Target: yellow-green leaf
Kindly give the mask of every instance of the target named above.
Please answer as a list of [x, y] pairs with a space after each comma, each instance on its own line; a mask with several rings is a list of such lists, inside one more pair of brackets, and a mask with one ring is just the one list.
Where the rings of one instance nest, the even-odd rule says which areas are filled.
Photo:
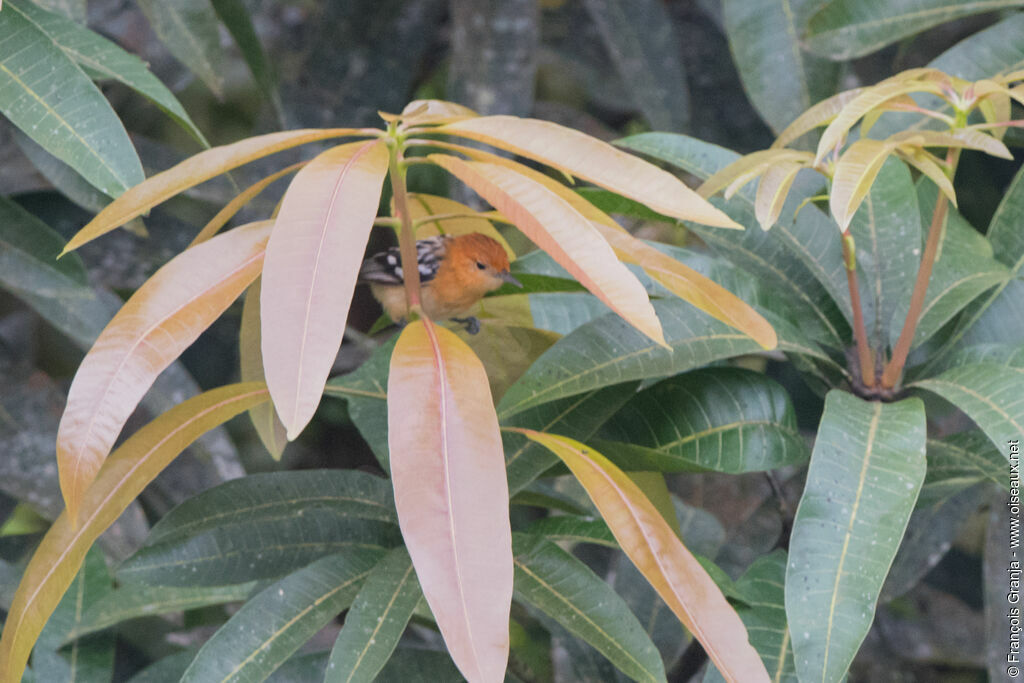
[[793, 183], [799, 171], [805, 168], [805, 164], [794, 162], [778, 162], [765, 171], [758, 186], [754, 204], [755, 215], [762, 229], [767, 230], [775, 224], [779, 217]]
[[125, 423], [158, 374], [173, 362], [239, 295], [259, 274], [271, 225], [266, 220], [233, 230], [176, 256], [141, 286], [106, 326], [82, 362], [72, 382], [57, 434], [57, 457], [61, 488], [73, 521], [81, 501]]
[[759, 656], [750, 644], [745, 626], [712, 579], [681, 541], [655, 507], [628, 476], [601, 454], [579, 442], [565, 437], [522, 429], [516, 429], [529, 438], [551, 450], [565, 463], [584, 487], [622, 549], [680, 620], [699, 642], [727, 681], [750, 683], [770, 680]]
[[476, 112], [469, 108], [456, 103], [439, 100], [414, 100], [407, 104], [399, 117], [405, 126], [443, 124], [455, 122], [464, 119], [479, 116]]
[[437, 131], [481, 141], [549, 165], [640, 202], [665, 215], [718, 227], [742, 229], [738, 224], [698, 195], [674, 176], [640, 159], [586, 134], [546, 121], [505, 116], [491, 116], [468, 119], [439, 127]]
[[898, 147], [896, 151], [898, 156], [904, 161], [911, 165], [935, 183], [938, 187], [954, 206], [958, 206], [955, 190], [952, 182], [934, 156], [922, 149], [914, 147], [906, 149]]
[[37, 548], [25, 571], [10, 608], [0, 641], [0, 681], [20, 681], [34, 643], [50, 615], [71, 583], [95, 539], [116, 520], [127, 507], [160, 472], [183, 450], [205, 432], [249, 408], [268, 399], [269, 395], [264, 385], [251, 383], [230, 385], [209, 391], [179, 404], [138, 431], [110, 456], [81, 503], [79, 525], [73, 525], [66, 511], [58, 517]]
[[852, 144], [840, 158], [835, 168], [830, 196], [830, 210], [842, 232], [846, 232], [856, 211], [867, 195], [882, 166], [895, 147], [894, 143], [870, 139], [862, 139]]
[[810, 162], [814, 156], [809, 152], [786, 149], [775, 148], [755, 152], [741, 157], [712, 175], [698, 188], [698, 193], [705, 198], [711, 197], [723, 188], [730, 186], [730, 196], [741, 187], [758, 175], [766, 171], [769, 167], [782, 162], [797, 162], [801, 163]]
[[818, 103], [808, 109], [784, 129], [770, 147], [775, 148], [783, 148], [803, 135], [817, 127], [829, 124], [847, 104], [864, 92], [865, 88], [857, 88], [842, 92]]
[[570, 204], [540, 183], [503, 165], [484, 162], [467, 162], [452, 156], [433, 154], [428, 157], [435, 163], [449, 171], [476, 191], [601, 300], [632, 325], [659, 344], [664, 343], [661, 327], [644, 287], [628, 269], [619, 262], [610, 246], [593, 225]]
[[362, 129], [303, 129], [268, 134], [245, 139], [238, 142], [205, 150], [131, 188], [107, 206], [74, 236], [65, 247], [64, 252], [70, 251], [122, 225], [182, 191], [256, 159], [310, 142], [336, 137], [358, 135], [371, 135], [374, 131]]
[[513, 565], [506, 476], [502, 442], [484, 367], [469, 348], [451, 332], [427, 320], [414, 321], [403, 330], [392, 354], [388, 383], [388, 437], [391, 471], [400, 526], [420, 584], [453, 659], [467, 680], [498, 683], [504, 678], [509, 648], [508, 626], [513, 584]]
[[321, 153], [297, 174], [286, 192], [269, 241], [262, 281], [261, 307], [262, 349], [265, 375], [276, 408], [290, 440], [295, 439], [314, 414], [344, 334], [345, 325], [363, 254], [376, 214], [390, 155], [383, 139], [343, 144]]

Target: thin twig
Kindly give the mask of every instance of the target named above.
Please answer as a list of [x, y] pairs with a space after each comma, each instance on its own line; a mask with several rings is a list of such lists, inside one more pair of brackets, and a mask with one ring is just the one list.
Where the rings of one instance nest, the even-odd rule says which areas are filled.
[[843, 255], [853, 315], [853, 323], [856, 345], [861, 373], [861, 382], [865, 388], [875, 387], [875, 368], [867, 338], [856, 270], [855, 248], [853, 236], [846, 232], [842, 237], [842, 243]]

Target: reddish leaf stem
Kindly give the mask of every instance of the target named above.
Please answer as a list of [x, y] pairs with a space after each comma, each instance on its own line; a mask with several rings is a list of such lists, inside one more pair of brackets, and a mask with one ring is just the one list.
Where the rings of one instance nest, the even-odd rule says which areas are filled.
[[875, 384], [875, 368], [868, 342], [859, 292], [859, 287], [857, 278], [854, 241], [851, 234], [845, 233], [842, 238], [843, 255], [853, 315], [853, 326], [861, 374], [861, 380], [864, 388], [872, 388]]

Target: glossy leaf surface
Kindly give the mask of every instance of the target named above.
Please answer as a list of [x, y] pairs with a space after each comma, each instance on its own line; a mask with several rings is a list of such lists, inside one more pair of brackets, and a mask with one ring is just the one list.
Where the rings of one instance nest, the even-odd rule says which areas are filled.
[[49, 616], [70, 584], [94, 541], [177, 455], [202, 434], [252, 406], [270, 398], [264, 385], [238, 384], [212, 390], [179, 404], [130, 437], [107, 461], [83, 502], [78, 526], [73, 526], [65, 512], [56, 520], [34, 553], [15, 596], [0, 641], [0, 678], [19, 681], [32, 646]]
[[384, 178], [388, 168], [388, 149], [381, 140], [343, 144], [324, 152], [299, 171], [285, 195], [267, 247], [267, 256], [262, 279], [261, 307], [262, 349], [265, 373], [277, 413], [286, 427], [288, 440], [295, 439], [313, 416], [343, 337], [349, 307], [367, 239], [377, 211]]
[[203, 646], [181, 679], [182, 683], [193, 683], [264, 680], [318, 631], [349, 605], [383, 553], [379, 550], [352, 549], [343, 553], [327, 556], [269, 586], [242, 606]]
[[526, 431], [527, 436], [549, 448], [563, 460], [584, 487], [626, 554], [654, 587], [684, 625], [701, 643], [710, 658], [729, 681], [743, 682], [768, 681], [767, 674], [756, 652], [749, 644], [746, 630], [736, 613], [703, 568], [681, 542], [652, 504], [626, 475], [601, 455], [574, 440], [554, 435]]
[[881, 587], [898, 548], [925, 475], [925, 419], [923, 403], [913, 398], [890, 404], [867, 402], [836, 389], [828, 394], [811, 461], [807, 482], [794, 522], [786, 580], [786, 613], [793, 636], [796, 670], [801, 680], [841, 681], [869, 629]]
[[221, 47], [217, 19], [209, 0], [176, 0], [172, 2], [163, 2], [159, 0], [139, 0], [139, 6], [149, 21], [154, 31], [171, 53], [202, 80], [216, 96], [223, 97], [225, 84], [222, 65], [226, 63], [226, 55]]
[[795, 414], [787, 394], [778, 384], [761, 374], [734, 368], [714, 368], [694, 371], [662, 381], [636, 394], [601, 428], [600, 437], [657, 450], [664, 454], [704, 469], [734, 473], [770, 469], [804, 461], [810, 453], [797, 429]]
[[387, 390], [390, 461], [400, 528], [425, 596], [455, 662], [470, 680], [501, 681], [509, 652], [508, 625], [513, 573], [507, 487], [500, 435], [484, 369], [468, 347], [451, 332], [426, 320], [410, 323], [400, 334], [391, 361]]
[[345, 622], [334, 644], [328, 666], [324, 683], [372, 683], [389, 659], [415, 609], [423, 597], [407, 549], [400, 547], [392, 550], [380, 560], [361, 588], [345, 618]]
[[99, 190], [110, 196], [116, 196], [143, 178], [142, 168], [122, 123], [100, 91], [37, 21], [37, 12], [26, 11], [19, 4], [9, 3], [0, 16], [0, 35], [4, 36], [0, 60], [0, 110], [8, 119], [49, 152], [69, 165]]
[[270, 225], [264, 221], [237, 229], [181, 254], [170, 261], [140, 287], [105, 328], [80, 365], [71, 386], [57, 436], [57, 454], [62, 491], [73, 519], [85, 493], [126, 421], [159, 373], [174, 361], [239, 295], [259, 275]]
[[604, 581], [582, 562], [550, 541], [538, 536], [518, 534], [513, 539], [516, 566], [515, 587], [520, 599], [534, 607], [595, 648], [634, 681], [665, 681], [664, 666], [657, 650], [623, 599]]

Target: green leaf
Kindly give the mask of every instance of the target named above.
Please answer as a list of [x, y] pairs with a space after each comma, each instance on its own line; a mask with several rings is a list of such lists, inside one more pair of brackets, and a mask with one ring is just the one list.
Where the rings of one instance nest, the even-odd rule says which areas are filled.
[[219, 485], [193, 497], [167, 514], [151, 530], [147, 545], [179, 541], [230, 524], [269, 522], [295, 515], [296, 511], [328, 511], [338, 516], [398, 523], [390, 482], [374, 475], [352, 470], [305, 470], [254, 474]]
[[364, 473], [337, 471], [284, 472], [251, 476], [229, 482], [192, 498], [171, 512], [155, 527], [147, 545], [121, 566], [117, 576], [122, 580], [164, 585], [219, 585], [281, 576], [325, 555], [351, 548], [384, 548], [399, 545], [401, 537], [393, 519], [394, 512], [381, 492], [388, 482]]
[[513, 542], [515, 569], [515, 589], [519, 598], [529, 604], [596, 649], [624, 673], [638, 681], [665, 681], [665, 671], [659, 653], [625, 602], [585, 564], [554, 544], [540, 537], [515, 533]]
[[[856, 242], [856, 263], [864, 318], [870, 347], [876, 350], [890, 345], [890, 328], [902, 329], [902, 324], [893, 322], [894, 312], [905, 301], [907, 306], [920, 261], [920, 254], [915, 252], [921, 241], [921, 216], [911, 175], [905, 164], [891, 156], [883, 165], [873, 185], [853, 218], [849, 230]], [[844, 269], [833, 274], [833, 290], [840, 287], [849, 289]]]
[[837, 64], [803, 52], [799, 40], [799, 34], [815, 3], [806, 0], [726, 0], [723, 4], [725, 28], [731, 51], [746, 93], [762, 118], [777, 134], [813, 104], [835, 93], [839, 72]]
[[656, 450], [703, 469], [732, 473], [766, 470], [803, 462], [809, 457], [809, 451], [797, 428], [795, 413], [786, 391], [777, 383], [761, 374], [737, 368], [712, 368], [690, 372], [665, 380], [636, 394], [599, 430], [600, 437]]
[[58, 652], [71, 633], [77, 630], [87, 610], [111, 591], [111, 581], [102, 552], [94, 546], [86, 556], [82, 567], [40, 634], [33, 651], [32, 669], [37, 681], [66, 681], [70, 683], [108, 683], [113, 675], [114, 657], [114, 638], [109, 634], [82, 641], [74, 639], [67, 648]]
[[[934, 265], [924, 304], [915, 334], [912, 347], [918, 346], [933, 336], [955, 315], [985, 291], [1007, 280], [1008, 274], [1006, 268], [993, 258], [993, 248], [985, 238], [977, 232], [955, 208], [949, 206], [938, 259]], [[920, 205], [922, 225], [930, 225], [938, 190], [931, 182], [918, 182], [917, 192]], [[903, 326], [909, 305], [909, 297], [902, 298], [890, 322], [890, 339], [896, 339]], [[860, 260], [860, 245], [858, 241], [858, 263]]]
[[792, 634], [797, 672], [801, 680], [841, 681], [869, 629], [880, 590], [898, 548], [925, 475], [925, 415], [922, 401], [911, 399], [889, 404], [867, 402], [838, 390], [828, 393], [804, 491], [793, 525], [785, 587], [786, 614]]
[[[762, 351], [761, 347], [750, 338], [703, 313], [681, 300], [660, 300], [653, 303], [670, 349], [661, 347], [614, 316], [603, 317], [582, 326], [557, 342], [535, 362], [519, 380], [508, 389], [498, 406], [499, 418], [507, 418], [533, 406], [622, 382], [679, 373], [721, 359]], [[798, 331], [779, 317], [761, 311], [779, 334], [779, 350], [827, 358], [810, 342], [802, 338]]]
[[574, 190], [590, 203], [605, 213], [622, 215], [634, 218], [664, 222], [675, 224], [677, 220], [658, 213], [641, 203], [605, 189], [596, 187], [579, 187]]
[[386, 390], [391, 355], [398, 335], [375, 350], [371, 356], [356, 370], [348, 374], [330, 379], [324, 390], [324, 395], [346, 399], [350, 418], [370, 447], [384, 471], [389, 472]]
[[72, 19], [82, 24], [86, 24], [87, 14], [87, 0], [35, 0], [36, 4], [50, 11], [58, 13], [70, 19]]
[[[499, 418], [504, 426], [518, 427], [559, 434], [584, 441], [590, 438], [605, 421], [634, 394], [638, 383], [624, 383], [587, 392], [528, 409], [507, 419], [499, 413]], [[510, 496], [519, 492], [544, 472], [559, 462], [558, 458], [547, 449], [518, 433], [503, 432], [502, 437], [504, 447]]]
[[281, 120], [283, 115], [282, 107], [277, 87], [277, 78], [257, 35], [248, 11], [242, 0], [211, 0], [214, 11], [231, 34], [252, 74], [255, 82], [277, 113], [278, 119]]
[[109, 320], [114, 310], [109, 299], [104, 299], [87, 284], [87, 276], [81, 257], [72, 253], [58, 260], [57, 256], [63, 247], [64, 240], [44, 223], [7, 198], [0, 198], [0, 286], [20, 298], [55, 327], [75, 341], [82, 348], [88, 348]]
[[[848, 331], [843, 326], [835, 302], [849, 315], [849, 296], [844, 282], [842, 289], [833, 287], [834, 273], [842, 273], [843, 264], [840, 244], [835, 235], [835, 224], [815, 206], [805, 206], [793, 220], [799, 201], [816, 193], [821, 184], [812, 172], [799, 175], [776, 225], [768, 232], [757, 227], [754, 209], [754, 195], [747, 191], [738, 191], [728, 203], [716, 198], [711, 201], [748, 229], [741, 231], [709, 230], [694, 224], [688, 224], [706, 243], [733, 263], [756, 276], [764, 286], [791, 303], [801, 315], [800, 327], [808, 329], [808, 335], [838, 347]], [[686, 136], [663, 133], [646, 133], [619, 140], [617, 144], [676, 166], [704, 180], [739, 158], [738, 154], [730, 150]]]
[[978, 363], [995, 363], [1024, 369], [1024, 345], [1017, 343], [988, 343], [974, 345], [967, 347], [952, 357], [949, 361], [949, 367]]
[[182, 678], [181, 683], [204, 683], [208, 681], [262, 681], [318, 631], [349, 605], [383, 554], [380, 550], [352, 548], [343, 553], [324, 557], [276, 582], [251, 599], [206, 642]]
[[1020, 6], [1020, 0], [832, 0], [810, 17], [805, 43], [811, 51], [834, 60], [841, 61], [863, 56], [890, 44], [939, 24], [975, 14]]
[[[738, 606], [737, 610], [750, 635], [750, 642], [759, 653], [774, 683], [796, 683], [797, 679], [793, 658], [792, 639], [787, 623], [784, 601], [784, 587], [787, 561], [786, 552], [780, 549], [757, 559], [736, 583], [737, 589], [745, 595], [756, 596], [756, 601], [748, 606]], [[703, 679], [704, 683], [717, 683], [723, 680], [717, 669], [709, 667]]]
[[146, 97], [166, 113], [203, 145], [208, 146], [201, 132], [169, 89], [150, 72], [145, 62], [96, 33], [69, 19], [46, 11], [30, 2], [23, 0], [8, 1], [9, 6], [14, 6], [72, 60], [95, 77], [117, 81]]
[[164, 657], [158, 660], [133, 676], [127, 683], [177, 683], [196, 655], [197, 649], [185, 649]]
[[141, 584], [126, 584], [108, 593], [89, 607], [69, 637], [78, 637], [104, 629], [127, 620], [184, 611], [208, 606], [243, 601], [249, 597], [256, 584], [250, 583], [208, 587], [166, 587]]
[[101, 191], [115, 197], [144, 178], [142, 168], [124, 127], [105, 98], [88, 77], [32, 18], [15, 4], [9, 4], [0, 15], [0, 110], [8, 119], [49, 152], [69, 165]]
[[90, 211], [97, 212], [111, 202], [110, 197], [97, 189], [69, 166], [49, 153], [21, 131], [13, 129], [14, 141], [36, 169], [59, 191], [76, 204]]
[[990, 77], [994, 74], [1016, 70], [1024, 67], [1024, 14], [1012, 13], [1003, 20], [969, 36], [954, 45], [930, 62], [928, 66], [939, 69], [951, 75], [973, 81]]
[[935, 377], [917, 381], [909, 385], [939, 395], [967, 414], [986, 434], [994, 445], [1008, 457], [1005, 447], [1007, 441], [1024, 435], [1024, 392], [1020, 391], [1024, 383], [1024, 367], [1015, 367], [988, 362], [967, 364], [952, 368]]
[[339, 682], [354, 683], [362, 681], [372, 683], [393, 652], [413, 613], [423, 596], [407, 550], [403, 546], [392, 550], [380, 560], [360, 590], [346, 616], [345, 621], [332, 650], [325, 683]]
[[588, 543], [606, 546], [612, 548], [619, 548], [618, 544], [606, 523], [600, 519], [570, 515], [558, 515], [543, 518], [531, 524], [526, 530], [529, 535], [546, 538], [551, 541], [570, 543]]
[[915, 586], [946, 554], [970, 517], [990, 498], [991, 488], [984, 483], [934, 500], [924, 507], [919, 505], [911, 517], [903, 540], [882, 590], [880, 600], [887, 602], [905, 593]]
[[690, 107], [686, 76], [682, 62], [682, 51], [667, 9], [660, 0], [587, 0], [584, 4], [600, 33], [613, 63], [623, 82], [632, 102], [638, 107], [652, 128], [662, 130], [683, 131], [689, 127]]
[[208, 0], [138, 0], [138, 5], [149, 21], [154, 31], [170, 52], [204, 82], [218, 98], [224, 95], [224, 68], [227, 58], [220, 45], [217, 16]]
[[[1008, 266], [1014, 276], [1020, 274], [1024, 265], [1024, 232], [1020, 227], [1024, 221], [1024, 168], [1022, 168], [1012, 180], [990, 222], [987, 235], [996, 258]], [[1018, 16], [1024, 21], [1024, 14]]]
[[980, 430], [968, 430], [940, 439], [929, 439], [927, 443], [927, 454], [928, 464], [926, 477], [918, 502], [918, 506], [945, 497], [981, 482], [991, 482], [1008, 491], [1009, 481], [1005, 458]]

